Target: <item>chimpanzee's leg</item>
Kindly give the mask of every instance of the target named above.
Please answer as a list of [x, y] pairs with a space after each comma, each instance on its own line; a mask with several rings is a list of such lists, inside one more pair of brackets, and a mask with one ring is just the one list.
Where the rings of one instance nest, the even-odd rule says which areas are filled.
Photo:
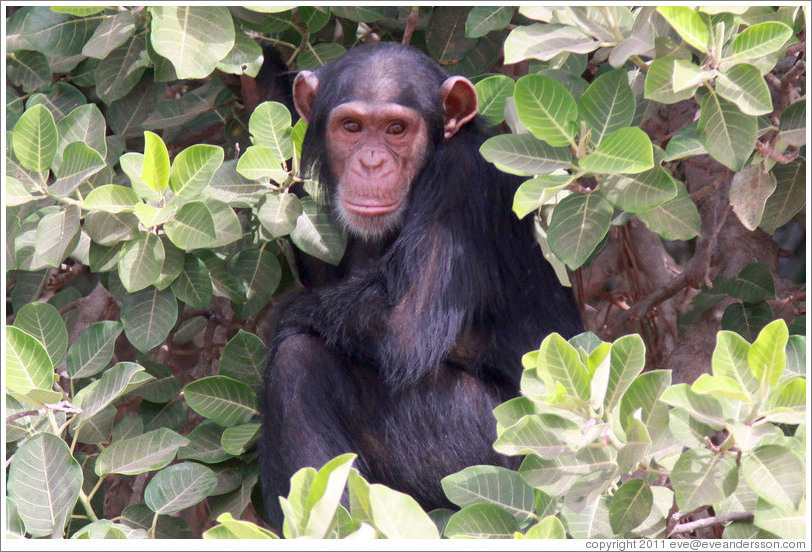
[[445, 497], [440, 484], [442, 478], [472, 465], [481, 464], [513, 466], [514, 460], [495, 453], [492, 446], [496, 438], [495, 423], [492, 411], [503, 399], [494, 390], [505, 386], [489, 385], [465, 372], [444, 366], [415, 385], [400, 389], [390, 389], [379, 380], [375, 369], [351, 365], [327, 348], [317, 336], [296, 335], [283, 340], [267, 372], [263, 402], [264, 429], [260, 444], [259, 456], [265, 503], [273, 527], [282, 527], [282, 514], [277, 497], [288, 495], [290, 477], [299, 469], [306, 466], [320, 467], [335, 456], [348, 452], [359, 455], [354, 465], [371, 483], [382, 483], [413, 496], [426, 509], [452, 506]]
[[281, 529], [283, 518], [278, 496], [288, 496], [290, 477], [299, 469], [309, 466], [318, 468], [334, 457], [353, 450], [335, 416], [336, 396], [346, 391], [340, 377], [346, 370], [337, 357], [324, 346], [320, 338], [306, 335], [293, 335], [281, 343], [266, 372], [261, 408], [264, 425], [258, 449], [260, 474], [263, 485], [263, 499], [271, 527]]

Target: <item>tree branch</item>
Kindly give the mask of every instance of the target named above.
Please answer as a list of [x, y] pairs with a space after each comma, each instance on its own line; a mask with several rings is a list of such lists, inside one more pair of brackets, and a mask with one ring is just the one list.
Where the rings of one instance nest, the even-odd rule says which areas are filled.
[[615, 320], [610, 331], [613, 333], [621, 328], [630, 321], [639, 321], [655, 306], [672, 297], [687, 287], [698, 289], [703, 282], [707, 283], [710, 264], [718, 235], [726, 221], [730, 209], [725, 209], [713, 232], [706, 239], [702, 239], [699, 249], [686, 266], [685, 270], [665, 286], [658, 289], [644, 298], [629, 309], [621, 313]]
[[736, 512], [705, 518], [690, 522], [676, 525], [668, 535], [669, 539], [673, 534], [689, 533], [699, 529], [705, 528], [717, 525], [723, 525], [730, 522], [737, 521], [753, 521], [755, 512], [749, 511], [747, 512]]

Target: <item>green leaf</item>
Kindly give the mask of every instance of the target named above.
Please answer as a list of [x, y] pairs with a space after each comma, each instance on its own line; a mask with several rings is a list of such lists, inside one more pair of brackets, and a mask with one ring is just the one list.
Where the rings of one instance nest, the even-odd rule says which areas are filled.
[[155, 52], [171, 61], [178, 79], [201, 78], [209, 76], [215, 68], [218, 62], [227, 56], [235, 44], [235, 30], [232, 18], [227, 8], [220, 6], [153, 6], [149, 8], [152, 15], [150, 40]]
[[487, 539], [492, 538], [510, 538], [519, 530], [519, 526], [514, 517], [497, 505], [484, 503], [466, 507], [452, 515], [447, 524], [443, 535], [450, 538]]
[[661, 401], [674, 407], [682, 408], [686, 411], [696, 420], [710, 426], [714, 429], [721, 429], [724, 425], [724, 417], [721, 403], [715, 398], [694, 393], [687, 384], [676, 384], [665, 390], [660, 398]]
[[123, 330], [123, 325], [116, 321], [102, 321], [93, 324], [79, 336], [77, 340], [71, 346], [68, 352], [66, 362], [66, 369], [69, 376], [74, 379], [94, 375], [106, 367], [112, 358], [116, 340]]
[[778, 382], [786, 364], [786, 354], [785, 349], [788, 339], [788, 331], [786, 323], [783, 319], [778, 319], [765, 326], [751, 346], [748, 352], [748, 361], [752, 375], [760, 384], [760, 389], [765, 392], [767, 388], [775, 386]]
[[178, 460], [194, 460], [210, 464], [222, 462], [232, 457], [230, 453], [224, 450], [221, 443], [224, 431], [223, 427], [216, 424], [210, 420], [205, 420], [195, 427], [187, 436], [190, 443], [178, 450]]
[[[805, 422], [806, 410], [806, 377], [791, 377], [782, 381], [768, 393], [763, 409], [767, 420], [775, 423], [798, 424]], [[800, 336], [793, 336], [792, 340], [801, 340]]]
[[160, 275], [165, 257], [164, 247], [159, 237], [151, 233], [142, 233], [135, 239], [122, 244], [118, 265], [118, 273], [122, 284], [129, 293], [139, 291], [153, 284]]
[[562, 516], [565, 519], [568, 531], [575, 539], [608, 539], [614, 536], [609, 521], [609, 501], [611, 497], [607, 495], [601, 495], [598, 499], [588, 503], [582, 511], [575, 511], [565, 505], [562, 509]]
[[173, 293], [169, 290], [160, 291], [151, 286], [147, 288], [125, 296], [122, 306], [121, 317], [127, 338], [139, 351], [145, 352], [163, 343], [177, 320], [177, 302]]
[[45, 215], [37, 225], [35, 240], [35, 251], [37, 256], [49, 266], [58, 267], [74, 248], [79, 238], [80, 214], [80, 208], [75, 205], [68, 205], [64, 209]]
[[125, 44], [116, 48], [102, 60], [99, 63], [94, 72], [96, 91], [100, 99], [108, 105], [117, 100], [124, 98], [138, 83], [146, 69], [149, 61], [146, 54], [146, 34], [142, 32], [137, 34]]
[[312, 45], [301, 53], [297, 60], [297, 65], [300, 70], [306, 69], [311, 70], [321, 67], [341, 57], [347, 51], [342, 45], [337, 43], [319, 43], [321, 44]]
[[750, 344], [735, 332], [721, 331], [717, 333], [717, 344], [712, 355], [712, 363], [713, 375], [730, 378], [737, 382], [739, 387], [747, 392], [751, 397], [755, 397], [759, 386], [758, 380], [752, 376], [747, 358]]
[[745, 266], [737, 276], [728, 280], [718, 277], [714, 282], [715, 289], [722, 293], [726, 293], [747, 303], [756, 303], [760, 301], [773, 298], [775, 294], [775, 287], [771, 271], [764, 263], [752, 263]]
[[86, 104], [75, 108], [63, 118], [57, 122], [58, 139], [57, 156], [53, 165], [55, 169], [59, 169], [67, 147], [75, 142], [81, 142], [99, 154], [103, 161], [107, 153], [107, 144], [105, 136], [106, 130], [106, 123], [104, 117], [98, 107], [94, 104]]
[[60, 539], [63, 535], [63, 529], [77, 500], [82, 487], [83, 478], [81, 468], [72, 455], [67, 443], [55, 435], [48, 433], [40, 433], [27, 440], [15, 453], [8, 468], [7, 491], [16, 504], [18, 513], [25, 525], [26, 532], [35, 537], [54, 535]]
[[[315, 538], [323, 538], [328, 533], [339, 506], [339, 502], [346, 486], [352, 463], [357, 456], [353, 454], [344, 454], [329, 461], [316, 473], [311, 477], [307, 477], [302, 489], [297, 489], [292, 478], [291, 485], [290, 502], [282, 502], [283, 510], [293, 502], [300, 513], [300, 523], [297, 529], [297, 536], [302, 535]], [[285, 537], [292, 537], [288, 533], [288, 523], [285, 523]], [[297, 504], [296, 497], [297, 493], [301, 502]], [[289, 515], [286, 510], [286, 517], [294, 517]], [[305, 471], [304, 476], [309, 472]]]
[[167, 149], [162, 139], [157, 134], [145, 130], [144, 135], [145, 142], [144, 151], [143, 166], [141, 176], [143, 182], [149, 189], [157, 191], [163, 190], [167, 187], [169, 180], [170, 163]]
[[545, 459], [553, 459], [572, 451], [560, 435], [560, 428], [553, 428], [548, 426], [549, 419], [538, 416], [526, 416], [515, 424], [505, 429], [493, 446], [496, 451], [508, 455], [514, 455], [534, 453]]
[[89, 178], [100, 171], [106, 166], [104, 160], [100, 154], [83, 143], [75, 142], [68, 145], [64, 150], [59, 167], [55, 170], [58, 180], [49, 186], [49, 193], [56, 197], [64, 197], [70, 194], [80, 185], [87, 182]]
[[217, 477], [211, 469], [193, 462], [184, 462], [162, 469], [149, 482], [144, 492], [144, 501], [150, 509], [159, 514], [170, 514], [178, 512], [201, 501], [212, 494], [217, 484]]
[[24, 112], [15, 126], [12, 136], [12, 142], [15, 155], [23, 167], [32, 171], [44, 171], [50, 168], [57, 151], [57, 143], [58, 137], [54, 117], [48, 109], [42, 105], [37, 105]]
[[634, 117], [636, 105], [633, 92], [628, 84], [627, 72], [623, 70], [616, 70], [605, 73], [594, 80], [578, 101], [578, 109], [581, 120], [587, 123], [592, 132], [589, 142], [594, 146], [600, 145], [605, 137], [622, 128], [630, 125]]
[[326, 208], [309, 198], [303, 198], [302, 203], [303, 211], [297, 220], [296, 226], [291, 234], [291, 238], [295, 245], [305, 252], [330, 264], [337, 265], [343, 256], [346, 245], [346, 237], [332, 222]]
[[576, 120], [578, 116], [578, 107], [570, 92], [553, 78], [541, 75], [527, 75], [517, 80], [514, 96], [519, 116], [522, 122], [533, 135], [553, 146], [567, 146], [575, 143], [576, 125]]
[[803, 146], [806, 142], [806, 96], [803, 96], [792, 104], [782, 113], [779, 128], [780, 132], [779, 136], [782, 141], [788, 144], [796, 146]]
[[461, 508], [481, 503], [493, 504], [513, 515], [520, 524], [535, 518], [534, 509], [535, 498], [534, 489], [527, 484], [516, 471], [496, 466], [472, 466], [442, 479], [441, 484], [448, 499]]
[[721, 323], [722, 329], [736, 332], [743, 336], [750, 341], [755, 340], [760, 330], [774, 319], [773, 313], [768, 303], [764, 302], [751, 304], [736, 302], [727, 307], [723, 313]]
[[144, 371], [144, 367], [132, 362], [120, 362], [111, 368], [105, 371], [101, 378], [93, 382], [79, 391], [74, 398], [74, 404], [82, 409], [81, 413], [74, 418], [72, 425], [74, 431], [78, 431], [96, 414], [102, 411], [120, 396], [126, 393], [130, 384], [139, 373]]
[[93, 209], [111, 213], [117, 213], [127, 211], [131, 211], [136, 204], [139, 203], [139, 197], [132, 189], [124, 186], [110, 184], [95, 188], [88, 194], [83, 203], [83, 208], [87, 210]]
[[691, 385], [691, 391], [701, 395], [708, 395], [742, 401], [751, 402], [749, 395], [746, 393], [735, 379], [725, 376], [714, 376], [707, 374], [701, 374], [699, 378]]
[[291, 193], [270, 192], [266, 194], [256, 214], [263, 227], [270, 233], [272, 237], [280, 237], [291, 233], [295, 227], [298, 218], [302, 213], [302, 204], [298, 197]]
[[111, 445], [104, 449], [97, 458], [94, 467], [95, 473], [100, 476], [115, 473], [131, 475], [162, 469], [172, 462], [179, 448], [189, 443], [189, 439], [165, 428], [161, 428], [133, 437], [114, 441]]
[[240, 317], [246, 318], [255, 314], [265, 307], [281, 281], [282, 271], [280, 265], [275, 255], [266, 248], [255, 250], [242, 250], [233, 259], [231, 264], [234, 274], [242, 281], [246, 294], [246, 302], [240, 308]]
[[723, 99], [711, 92], [705, 95], [701, 104], [701, 113], [698, 123], [698, 131], [703, 145], [710, 155], [733, 171], [738, 171], [742, 169], [746, 160], [750, 157], [755, 145], [758, 124], [756, 118], [742, 113], [734, 104]]
[[232, 208], [227, 204], [215, 199], [207, 199], [205, 203], [211, 213], [215, 228], [215, 233], [216, 237], [209, 247], [221, 247], [232, 243], [243, 238], [243, 228], [241, 224], [240, 219]]
[[12, 207], [24, 204], [34, 200], [35, 198], [25, 185], [19, 180], [11, 176], [7, 176], [5, 180], [6, 187], [4, 197], [6, 206]]
[[646, 75], [644, 91], [644, 98], [661, 103], [672, 104], [690, 98], [694, 95], [694, 89], [689, 87], [677, 92], [674, 86], [674, 69], [678, 59], [672, 56], [665, 56], [653, 60]]
[[[618, 450], [617, 458], [618, 468], [624, 473], [634, 472], [639, 466], [640, 462], [644, 459], [652, 441], [650, 434], [642, 419], [642, 409], [637, 409], [626, 418], [624, 429], [626, 434], [625, 437], [625, 445]], [[668, 422], [666, 413], [665, 417], [665, 427]], [[626, 529], [627, 532], [632, 529]]]
[[714, 504], [721, 501], [735, 490], [738, 483], [737, 467], [735, 459], [726, 455], [716, 455], [706, 449], [690, 449], [683, 453], [675, 464], [670, 476], [676, 497], [676, 502], [681, 511], [691, 511], [701, 506]]
[[609, 519], [611, 527], [615, 534], [624, 535], [637, 527], [648, 517], [653, 505], [653, 496], [651, 488], [643, 481], [639, 479], [630, 479], [623, 483], [615, 493], [609, 507]]
[[742, 473], [750, 488], [757, 492], [759, 496], [773, 504], [798, 507], [805, 494], [805, 478], [806, 470], [804, 464], [800, 458], [788, 448], [779, 445], [767, 444], [760, 446], [742, 458]]
[[783, 23], [776, 21], [769, 21], [750, 26], [737, 35], [733, 41], [731, 58], [737, 62], [752, 60], [768, 55], [779, 50], [793, 34], [791, 28]]
[[548, 240], [553, 253], [573, 270], [578, 268], [586, 262], [606, 235], [609, 229], [613, 210], [611, 205], [598, 191], [588, 194], [574, 194], [565, 198], [555, 207], [548, 230]]
[[554, 23], [536, 23], [529, 25], [520, 25], [513, 29], [504, 42], [505, 64], [513, 64], [530, 58], [546, 61], [563, 52], [585, 54], [595, 50], [601, 45], [593, 37], [570, 25]]
[[245, 452], [248, 448], [256, 439], [259, 434], [261, 428], [261, 424], [255, 423], [250, 423], [228, 428], [223, 431], [221, 443], [224, 450], [230, 454], [237, 456]]
[[765, 204], [763, 213], [761, 217], [760, 228], [769, 234], [774, 234], [777, 229], [791, 220], [805, 206], [806, 178], [806, 162], [800, 162], [773, 166], [772, 173], [776, 183], [775, 191], [770, 195]]
[[575, 348], [557, 333], [551, 333], [543, 340], [540, 349], [537, 364], [537, 370], [547, 384], [548, 388], [552, 388], [555, 382], [560, 382], [570, 396], [579, 398], [584, 401], [588, 401], [590, 396], [590, 377]]
[[660, 206], [672, 199], [676, 198], [678, 194], [678, 187], [674, 179], [667, 170], [657, 165], [653, 169], [633, 175], [609, 175], [601, 183], [601, 188], [606, 197], [612, 204], [625, 211], [634, 213], [647, 211], [655, 207]]
[[691, 124], [677, 132], [668, 143], [665, 149], [666, 156], [664, 157], [664, 161], [668, 162], [698, 155], [702, 155], [707, 153], [702, 143], [698, 133], [696, 124]]
[[281, 103], [268, 101], [260, 104], [251, 115], [249, 122], [249, 130], [254, 139], [254, 144], [270, 149], [276, 159], [283, 162], [293, 156], [293, 148], [291, 140], [291, 116], [287, 108]]
[[379, 532], [386, 538], [393, 539], [405, 538], [438, 539], [439, 535], [436, 527], [433, 522], [412, 497], [375, 483], [369, 487], [369, 497], [374, 525]]
[[488, 6], [474, 6], [468, 14], [466, 22], [466, 37], [476, 38], [484, 36], [492, 31], [505, 29], [509, 24], [515, 10], [515, 8], [511, 6], [492, 7]]
[[35, 302], [24, 305], [16, 315], [13, 326], [33, 337], [43, 345], [53, 366], [59, 366], [64, 359], [68, 346], [68, 333], [65, 323], [57, 310], [52, 304]]
[[199, 414], [210, 419], [221, 426], [228, 427], [246, 423], [257, 413], [256, 395], [251, 388], [240, 382], [225, 376], [210, 376], [190, 382], [183, 390], [184, 397], [188, 405]]
[[169, 239], [180, 249], [189, 250], [210, 247], [216, 239], [215, 226], [211, 211], [203, 201], [190, 201], [182, 206], [173, 219], [165, 224], [164, 228]]
[[95, 30], [92, 36], [82, 48], [82, 54], [90, 58], [103, 59], [107, 57], [112, 50], [122, 45], [132, 36], [136, 29], [136, 19], [132, 12], [128, 11], [120, 11], [114, 15], [105, 17]]
[[258, 336], [240, 329], [237, 334], [226, 344], [222, 351], [219, 363], [219, 373], [247, 384], [256, 389], [261, 386], [266, 363], [266, 346]]
[[656, 437], [663, 432], [668, 425], [668, 413], [664, 404], [659, 401], [659, 397], [671, 383], [671, 372], [664, 370], [651, 370], [636, 377], [622, 396], [620, 403], [620, 419], [623, 429], [628, 431], [628, 422], [636, 410], [640, 409], [640, 421], [651, 435]]
[[252, 38], [243, 32], [235, 31], [235, 42], [233, 47], [229, 53], [217, 63], [217, 69], [227, 73], [240, 75], [244, 74], [251, 77], [256, 77], [263, 63], [262, 47]]
[[524, 536], [525, 539], [566, 539], [566, 533], [563, 525], [557, 517], [551, 515], [543, 518], [540, 522], [528, 529]]
[[677, 59], [674, 63], [673, 68], [673, 75], [672, 88], [675, 93], [679, 93], [688, 90], [695, 92], [698, 86], [704, 84], [717, 75], [713, 70], [704, 70], [699, 67], [688, 60]]
[[572, 155], [570, 149], [566, 147], [553, 147], [529, 134], [504, 134], [491, 137], [480, 147], [480, 152], [485, 159], [491, 162], [503, 172], [526, 176], [548, 173], [556, 169], [570, 167], [572, 160]]
[[226, 512], [217, 517], [217, 521], [220, 525], [215, 526], [203, 533], [202, 536], [205, 539], [278, 539], [277, 535], [266, 529], [258, 526], [248, 521], [239, 520], [235, 520], [230, 513]]
[[635, 127], [624, 127], [613, 132], [604, 138], [593, 153], [587, 155], [579, 160], [579, 167], [591, 172], [608, 174], [638, 173], [651, 169], [654, 165], [652, 144], [645, 132]]
[[668, 201], [662, 205], [648, 211], [637, 213], [637, 217], [646, 224], [648, 228], [667, 240], [687, 240], [697, 236], [700, 232], [701, 221], [697, 207], [688, 195], [685, 185], [677, 180], [677, 197]]
[[572, 174], [541, 174], [522, 183], [516, 192], [514, 197], [513, 210], [519, 218], [523, 218], [532, 212], [538, 209], [548, 201], [555, 196], [557, 192], [570, 183], [576, 176]]
[[656, 9], [687, 43], [704, 53], [708, 53], [708, 45], [710, 38], [710, 34], [707, 26], [700, 15], [690, 7], [682, 6], [661, 6]]
[[189, 147], [180, 152], [173, 161], [169, 175], [169, 185], [178, 198], [194, 198], [208, 185], [215, 173], [222, 163], [224, 158], [224, 153], [222, 147], [203, 144], [198, 144]]
[[56, 56], [73, 56], [81, 53], [83, 46], [92, 34], [99, 21], [99, 18], [76, 18], [66, 13], [58, 13], [45, 6], [38, 6], [31, 9], [24, 20], [21, 34], [28, 43], [35, 45], [37, 50], [47, 55]]
[[192, 308], [206, 308], [211, 301], [212, 293], [212, 284], [211, 279], [204, 263], [199, 259], [192, 255], [186, 255], [181, 272], [171, 285], [171, 289], [175, 296]]
[[645, 366], [645, 344], [639, 335], [634, 334], [619, 338], [612, 345], [611, 353], [610, 375], [604, 402], [605, 410], [610, 411], [620, 403], [621, 398]]
[[489, 124], [496, 125], [504, 120], [504, 111], [507, 98], [512, 97], [515, 89], [515, 81], [505, 75], [496, 75], [485, 78], [476, 83], [475, 87], [477, 92], [478, 102], [478, 113], [484, 117]]
[[21, 50], [13, 53], [6, 58], [6, 64], [7, 76], [12, 83], [19, 86], [25, 92], [31, 92], [38, 90], [46, 89], [52, 83], [52, 76], [49, 64], [47, 59], [41, 52], [29, 50]]
[[719, 75], [716, 81], [716, 90], [720, 96], [736, 104], [743, 113], [756, 116], [770, 113], [773, 109], [772, 101], [767, 84], [759, 69], [752, 65], [742, 63], [731, 67]]
[[12, 392], [24, 394], [34, 389], [51, 390], [53, 383], [53, 373], [54, 367], [44, 346], [34, 337], [14, 326], [6, 326], [6, 350], [4, 367], [6, 375], [6, 387]]
[[252, 180], [267, 178], [280, 183], [285, 181], [288, 175], [282, 164], [282, 160], [278, 159], [272, 149], [262, 146], [249, 146], [239, 160], [236, 167], [236, 171], [245, 178]]
[[772, 504], [760, 497], [755, 510], [754, 525], [783, 539], [805, 539], [808, 535], [808, 517], [806, 513], [806, 502], [802, 501], [800, 506], [796, 508]]

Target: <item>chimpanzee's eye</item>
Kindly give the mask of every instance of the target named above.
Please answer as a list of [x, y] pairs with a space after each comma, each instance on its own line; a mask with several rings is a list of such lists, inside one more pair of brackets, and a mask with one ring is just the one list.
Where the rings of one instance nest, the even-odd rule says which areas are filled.
[[357, 121], [349, 120], [343, 123], [344, 130], [350, 133], [357, 133], [361, 131], [361, 125]]
[[399, 122], [390, 124], [387, 129], [387, 133], [397, 136], [402, 134], [405, 132], [406, 128], [404, 124]]

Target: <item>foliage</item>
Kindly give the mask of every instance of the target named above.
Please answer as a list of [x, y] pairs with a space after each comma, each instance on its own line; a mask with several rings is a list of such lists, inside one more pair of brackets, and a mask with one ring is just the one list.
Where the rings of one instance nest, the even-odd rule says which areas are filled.
[[[709, 156], [736, 173], [724, 198], [746, 230], [771, 235], [803, 215], [807, 98], [793, 98], [773, 72], [804, 31], [804, 12], [796, 7], [705, 8], [399, 7], [266, 8], [153, 6], [124, 8], [24, 6], [7, 16], [6, 159], [6, 392], [7, 515], [9, 536], [92, 538], [190, 537], [275, 538], [257, 523], [255, 443], [260, 428], [256, 400], [264, 368], [263, 330], [273, 297], [296, 284], [293, 247], [335, 265], [343, 254], [345, 238], [331, 223], [314, 185], [297, 177], [304, 123], [294, 123], [282, 97], [260, 102], [256, 82], [265, 44], [281, 50], [290, 69], [315, 69], [362, 41], [409, 39], [454, 73], [474, 79], [485, 123], [512, 130], [488, 139], [481, 154], [504, 171], [528, 177], [515, 197], [514, 212], [537, 217], [541, 245], [564, 279], [593, 262], [605, 246], [611, 229], [637, 219], [664, 240], [710, 239], [695, 199], [680, 176], [682, 164]], [[499, 452], [525, 457], [518, 471], [476, 465], [442, 480], [447, 495], [461, 510], [424, 513], [411, 497], [363, 480], [348, 455], [295, 474], [285, 505], [284, 537], [661, 537], [675, 530], [668, 515], [673, 504], [684, 517], [703, 507], [729, 519], [724, 536], [801, 538], [803, 534], [806, 388], [804, 320], [787, 326], [773, 311], [777, 285], [770, 267], [758, 262], [707, 279], [682, 324], [721, 304], [725, 309], [709, 372], [690, 384], [673, 384], [669, 370], [645, 371], [647, 348], [635, 334], [604, 342], [589, 332], [567, 342], [554, 333], [526, 357], [521, 396], [496, 408]], [[692, 101], [702, 114], [656, 145], [645, 128], [660, 109]], [[105, 511], [104, 494], [113, 492], [111, 482], [126, 483], [125, 509]], [[516, 70], [493, 71], [501, 57]], [[350, 508], [338, 503], [346, 488]]]

